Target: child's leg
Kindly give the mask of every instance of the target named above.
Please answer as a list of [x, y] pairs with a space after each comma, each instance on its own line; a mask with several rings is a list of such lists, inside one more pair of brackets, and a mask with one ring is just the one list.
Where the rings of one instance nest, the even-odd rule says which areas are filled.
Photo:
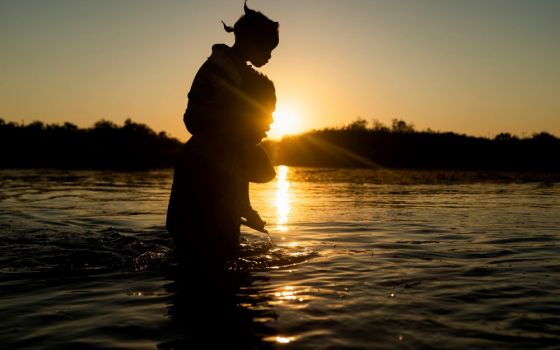
[[272, 164], [266, 152], [263, 147], [259, 144], [260, 145], [250, 146], [246, 147], [246, 154], [245, 169], [248, 176], [248, 181], [256, 183], [265, 183], [270, 181], [274, 178], [276, 174]]

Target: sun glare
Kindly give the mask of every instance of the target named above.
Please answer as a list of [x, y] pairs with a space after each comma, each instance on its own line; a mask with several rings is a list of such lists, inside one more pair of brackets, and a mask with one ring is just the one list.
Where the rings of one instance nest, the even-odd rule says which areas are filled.
[[280, 104], [282, 105], [278, 105], [274, 113], [273, 112], [274, 121], [271, 125], [271, 127], [267, 137], [274, 139], [278, 139], [290, 134], [294, 134], [298, 131], [299, 121], [300, 116], [297, 110], [294, 106], [290, 105], [284, 105]]

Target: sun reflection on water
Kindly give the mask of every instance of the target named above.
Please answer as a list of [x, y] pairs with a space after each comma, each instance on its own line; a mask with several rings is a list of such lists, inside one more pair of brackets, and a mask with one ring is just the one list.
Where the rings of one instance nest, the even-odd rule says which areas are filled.
[[282, 304], [287, 307], [296, 308], [306, 307], [306, 303], [309, 299], [310, 288], [298, 288], [297, 290], [292, 286], [285, 286], [274, 292], [274, 299], [268, 303], [271, 305], [278, 305]]
[[294, 287], [289, 286], [285, 286], [283, 291], [279, 291], [275, 293], [275, 296], [282, 300], [295, 300], [296, 298], [295, 294]]
[[287, 344], [293, 341], [294, 339], [294, 337], [289, 337], [277, 336], [276, 338], [276, 342], [279, 343], [283, 344]]
[[263, 340], [269, 342], [279, 344], [288, 344], [294, 341], [295, 339], [295, 337], [291, 337], [283, 336], [278, 335], [278, 336], [265, 337]]
[[290, 211], [290, 191], [289, 193], [290, 184], [288, 180], [288, 170], [289, 170], [287, 166], [279, 166], [277, 174], [277, 188], [275, 202], [277, 217], [277, 221], [276, 230], [283, 232], [288, 231], [288, 227], [285, 225], [287, 224]]

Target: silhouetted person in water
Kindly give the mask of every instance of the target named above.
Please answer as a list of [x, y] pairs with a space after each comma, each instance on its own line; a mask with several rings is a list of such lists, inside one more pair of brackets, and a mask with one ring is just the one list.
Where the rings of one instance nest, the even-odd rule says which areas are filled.
[[235, 24], [233, 28], [224, 24], [225, 31], [235, 33], [235, 42], [232, 48], [220, 43], [212, 46], [212, 54], [197, 72], [190, 91], [188, 104], [184, 117], [185, 126], [192, 135], [181, 151], [175, 168], [173, 185], [167, 217], [167, 227], [176, 241], [178, 257], [182, 259], [192, 257], [220, 267], [227, 261], [238, 256], [240, 225], [242, 216], [249, 226], [264, 231], [264, 222], [251, 207], [248, 194], [248, 182], [267, 182], [274, 178], [275, 172], [266, 153], [259, 144], [269, 128], [276, 100], [273, 83], [265, 77], [246, 64], [249, 60], [256, 67], [262, 67], [270, 59], [272, 50], [279, 44], [278, 23], [269, 19], [261, 13], [250, 9], [245, 4], [245, 13]]

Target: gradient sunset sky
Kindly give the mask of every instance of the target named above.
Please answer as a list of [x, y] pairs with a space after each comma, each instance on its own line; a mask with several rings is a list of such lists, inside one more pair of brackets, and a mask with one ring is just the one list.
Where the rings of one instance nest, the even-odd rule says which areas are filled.
[[[248, 6], [261, 11], [280, 23], [280, 43], [269, 64], [261, 69], [276, 83], [280, 114], [276, 118], [298, 118], [291, 126], [292, 132], [350, 123], [358, 117], [388, 124], [394, 118], [404, 119], [418, 128], [490, 136], [503, 131], [525, 136], [543, 130], [560, 136], [560, 1], [534, 0], [248, 0]], [[209, 55], [213, 43], [233, 44], [233, 35], [222, 30], [221, 19], [232, 26], [243, 11], [243, 0], [117, 0], [0, 0], [0, 118], [10, 121], [60, 123], [69, 121], [80, 126], [89, 126], [103, 118], [121, 124], [127, 117], [184, 140], [189, 136], [181, 120], [191, 82], [198, 68]], [[281, 136], [278, 129], [271, 136]]]

